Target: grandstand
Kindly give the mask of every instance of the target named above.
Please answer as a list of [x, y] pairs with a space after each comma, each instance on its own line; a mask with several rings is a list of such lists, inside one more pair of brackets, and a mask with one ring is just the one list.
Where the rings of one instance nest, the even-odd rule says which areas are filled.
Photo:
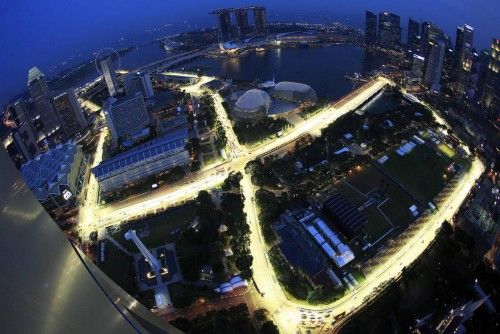
[[343, 196], [337, 193], [328, 198], [323, 205], [323, 211], [331, 220], [336, 227], [341, 230], [343, 234], [350, 238], [354, 237], [367, 223], [367, 216], [353, 204], [345, 199]]

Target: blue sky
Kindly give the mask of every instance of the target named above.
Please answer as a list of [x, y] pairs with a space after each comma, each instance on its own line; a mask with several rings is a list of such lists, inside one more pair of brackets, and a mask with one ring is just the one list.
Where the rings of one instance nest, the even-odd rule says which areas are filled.
[[123, 37], [122, 44], [127, 45], [137, 41], [147, 41], [157, 36], [149, 34], [146, 30], [163, 26], [170, 23], [186, 27], [196, 28], [195, 24], [214, 25], [216, 21], [207, 14], [210, 10], [219, 7], [257, 4], [266, 6], [271, 20], [338, 20], [361, 28], [363, 24], [364, 10], [380, 11], [385, 10], [392, 11], [402, 16], [402, 24], [405, 28], [409, 16], [423, 20], [428, 19], [443, 27], [446, 32], [455, 38], [455, 27], [460, 24], [468, 23], [476, 27], [475, 44], [480, 48], [487, 47], [492, 37], [500, 38], [500, 0], [421, 0], [417, 1], [403, 0], [315, 0], [299, 1], [281, 0], [251, 1], [207, 0], [190, 1], [164, 0], [17, 0], [0, 2], [0, 103], [4, 103], [24, 88], [28, 69], [36, 64], [43, 71], [50, 74], [54, 71], [62, 69], [61, 63], [71, 57], [83, 60], [88, 58], [92, 52], [106, 46], [116, 46]]

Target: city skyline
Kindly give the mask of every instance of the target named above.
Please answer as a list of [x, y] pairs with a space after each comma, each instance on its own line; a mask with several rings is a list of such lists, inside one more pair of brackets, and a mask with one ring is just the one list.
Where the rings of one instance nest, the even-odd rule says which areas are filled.
[[[291, 6], [283, 0], [267, 4], [210, 0], [200, 6], [184, 3], [168, 11], [174, 4], [157, 1], [91, 4], [56, 1], [42, 8], [34, 3], [28, 10], [37, 12], [26, 31], [34, 47], [17, 58], [8, 54], [23, 47], [22, 41], [8, 50], [0, 80], [11, 80], [7, 86], [1, 83], [0, 101], [16, 89], [17, 72], [22, 72], [23, 95], [7, 101], [2, 119], [0, 157], [8, 175], [3, 191], [1, 221], [5, 220], [2, 264], [9, 298], [5, 300], [1, 326], [11, 332], [56, 331], [103, 310], [96, 322], [74, 327], [75, 334], [100, 325], [103, 333], [112, 333], [116, 325], [140, 333], [273, 334], [345, 334], [401, 332], [415, 334], [470, 333], [499, 333], [500, 325], [498, 282], [500, 278], [500, 46], [497, 21], [482, 6], [491, 0], [469, 3], [447, 0], [433, 7], [434, 15], [426, 15], [430, 0], [389, 5], [389, 0], [365, 8], [360, 2], [336, 4], [315, 0]], [[53, 77], [58, 68], [47, 64], [76, 47], [91, 50], [100, 43], [108, 43], [85, 62]], [[54, 273], [61, 278], [76, 270], [85, 272], [78, 280], [53, 283]], [[63, 253], [45, 252], [37, 265], [35, 244], [42, 249], [57, 248]], [[90, 289], [81, 309], [72, 308], [75, 298]], [[8, 280], [26, 274], [26, 265], [36, 269], [30, 279]], [[76, 289], [63, 288], [82, 281]], [[31, 315], [20, 322], [19, 314]], [[96, 9], [100, 14], [86, 20]], [[177, 24], [165, 23], [172, 16]], [[41, 23], [52, 12], [50, 22]]]
[[[196, 27], [213, 27], [217, 24], [215, 17], [208, 17], [207, 13], [219, 7], [259, 5], [258, 2], [248, 1], [232, 2], [220, 0], [213, 0], [198, 4], [194, 12], [190, 7], [191, 3], [167, 3], [153, 0], [150, 7], [137, 3], [127, 2], [117, 8], [112, 1], [87, 2], [65, 1], [63, 6], [59, 6], [57, 1], [47, 6], [38, 3], [18, 2], [1, 4], [2, 14], [6, 16], [0, 23], [5, 34], [0, 35], [1, 45], [11, 45], [0, 57], [0, 83], [3, 88], [0, 92], [0, 103], [5, 104], [23, 91], [24, 72], [37, 65], [49, 78], [65, 68], [90, 59], [91, 53], [105, 47], [127, 46], [151, 41], [155, 38], [178, 31], [190, 30]], [[493, 0], [482, 0], [469, 4], [462, 1], [445, 1], [438, 3], [442, 10], [430, 10], [436, 6], [425, 1], [401, 4], [386, 0], [368, 5], [357, 1], [346, 4], [335, 4], [328, 1], [317, 0], [303, 4], [297, 4], [293, 9], [286, 6], [284, 0], [266, 2], [266, 7], [274, 13], [267, 20], [295, 20], [300, 19], [308, 21], [324, 21], [325, 17], [364, 29], [364, 10], [370, 10], [376, 13], [387, 11], [393, 12], [401, 16], [404, 40], [409, 16], [420, 22], [428, 20], [441, 26], [448, 35], [453, 37], [457, 26], [467, 23], [475, 27], [475, 46], [479, 49], [488, 48], [492, 38], [497, 38], [500, 33], [498, 26], [488, 22], [494, 22], [495, 14], [500, 12], [500, 3]], [[39, 29], [34, 32], [28, 28], [34, 25], [44, 26], [48, 29]], [[55, 49], [49, 41], [55, 37], [59, 46]], [[90, 20], [82, 20], [78, 13], [87, 13]], [[104, 14], [118, 11], [124, 15], [111, 16]], [[108, 22], [104, 31], [101, 23]], [[164, 25], [173, 23], [174, 27]], [[8, 77], [9, 86], [5, 84]]]

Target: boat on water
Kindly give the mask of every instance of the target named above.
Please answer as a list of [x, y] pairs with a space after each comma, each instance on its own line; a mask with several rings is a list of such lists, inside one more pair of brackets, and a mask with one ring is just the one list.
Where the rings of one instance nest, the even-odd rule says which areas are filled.
[[256, 49], [255, 47], [255, 51], [258, 53], [262, 53], [265, 52], [265, 48], [261, 47], [257, 47]]

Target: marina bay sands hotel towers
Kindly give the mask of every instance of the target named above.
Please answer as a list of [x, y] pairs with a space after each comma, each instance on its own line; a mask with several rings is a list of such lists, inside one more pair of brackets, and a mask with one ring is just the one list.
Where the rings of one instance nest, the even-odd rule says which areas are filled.
[[[251, 35], [256, 36], [267, 35], [266, 9], [264, 7], [252, 6], [251, 7], [219, 9], [212, 12], [209, 14], [215, 14], [218, 18], [218, 32], [219, 42], [224, 42], [235, 39], [243, 39]], [[253, 30], [249, 23], [248, 14], [250, 11], [253, 15]], [[235, 19], [235, 24], [233, 24], [233, 19]]]

